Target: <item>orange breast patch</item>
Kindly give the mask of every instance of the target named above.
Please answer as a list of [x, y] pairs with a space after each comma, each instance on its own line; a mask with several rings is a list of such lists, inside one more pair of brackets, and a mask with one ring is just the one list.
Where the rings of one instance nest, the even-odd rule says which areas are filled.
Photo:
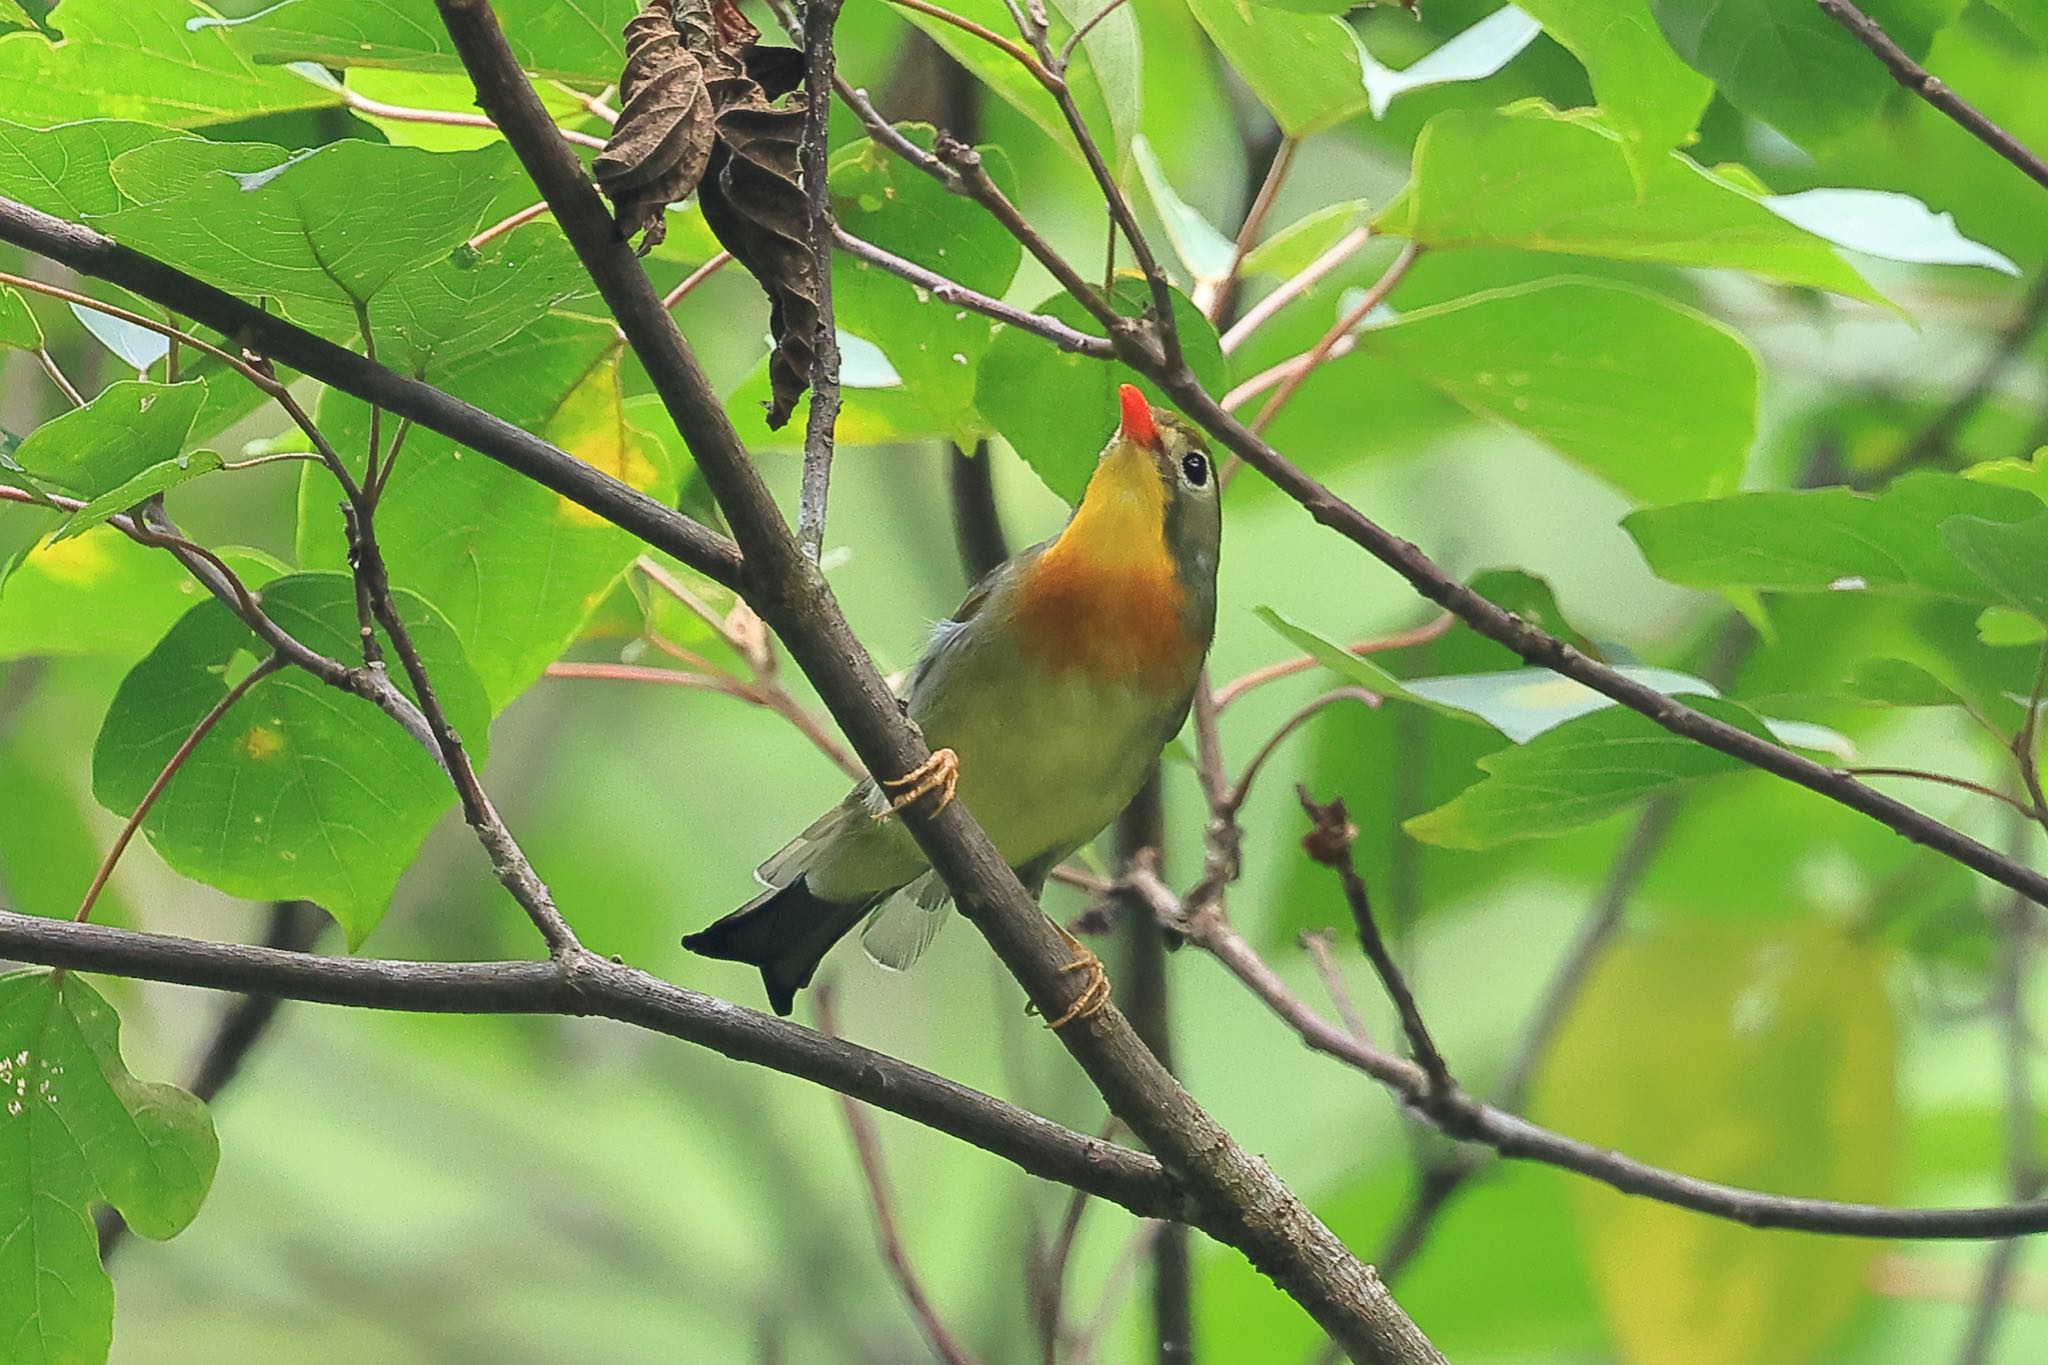
[[1198, 649], [1181, 616], [1186, 596], [1164, 555], [1152, 560], [1109, 562], [1055, 545], [1030, 566], [1018, 588], [1016, 627], [1024, 653], [1058, 672], [1078, 668], [1099, 681], [1132, 684], [1165, 694], [1186, 687]]

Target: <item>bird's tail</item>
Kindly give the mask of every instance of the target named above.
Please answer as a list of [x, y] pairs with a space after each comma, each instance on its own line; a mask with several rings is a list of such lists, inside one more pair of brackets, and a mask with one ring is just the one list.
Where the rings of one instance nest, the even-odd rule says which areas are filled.
[[796, 992], [809, 985], [821, 961], [830, 948], [866, 916], [879, 897], [850, 902], [828, 901], [812, 894], [803, 875], [783, 887], [771, 889], [701, 931], [683, 938], [683, 947], [705, 956], [752, 964], [760, 970], [774, 1013], [786, 1017], [791, 1011]]

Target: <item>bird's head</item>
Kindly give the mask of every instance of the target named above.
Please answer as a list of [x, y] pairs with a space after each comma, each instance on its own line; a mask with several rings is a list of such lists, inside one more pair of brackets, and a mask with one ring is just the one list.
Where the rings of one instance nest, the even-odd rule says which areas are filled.
[[1213, 584], [1220, 536], [1220, 500], [1215, 468], [1202, 435], [1177, 415], [1152, 405], [1134, 385], [1120, 387], [1121, 423], [1102, 453], [1081, 503], [1061, 540], [1062, 546], [1101, 564], [1139, 565], [1166, 555], [1183, 584], [1207, 592]]

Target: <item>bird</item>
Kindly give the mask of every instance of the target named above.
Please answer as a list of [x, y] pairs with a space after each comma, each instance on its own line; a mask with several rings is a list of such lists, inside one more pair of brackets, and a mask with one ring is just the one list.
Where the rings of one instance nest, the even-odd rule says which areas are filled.
[[[1195, 427], [1123, 383], [1119, 426], [1098, 457], [1085, 493], [1060, 532], [989, 570], [950, 617], [936, 624], [898, 699], [933, 751], [929, 760], [901, 778], [866, 780], [756, 870], [764, 892], [682, 942], [692, 953], [758, 966], [772, 1009], [785, 1017], [831, 947], [865, 919], [862, 947], [884, 968], [906, 970], [926, 949], [950, 910], [950, 895], [895, 813], [928, 798], [934, 814], [958, 796], [1036, 900], [1053, 869], [1102, 830], [1132, 798], [1185, 720], [1215, 628], [1221, 521], [1219, 481], [1207, 445]], [[1054, 1028], [1099, 1010], [1110, 994], [1107, 976], [1093, 952], [1066, 933], [1083, 986]]]

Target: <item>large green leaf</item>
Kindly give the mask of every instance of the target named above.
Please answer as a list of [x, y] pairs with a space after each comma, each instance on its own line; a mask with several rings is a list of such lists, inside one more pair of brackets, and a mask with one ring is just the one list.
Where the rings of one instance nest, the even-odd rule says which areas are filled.
[[1712, 83], [1686, 67], [1658, 29], [1647, 0], [1521, 0], [1520, 7], [1533, 16], [1554, 39], [1572, 52], [1586, 68], [1602, 112], [1623, 139], [1633, 161], [1646, 172], [1662, 154], [1689, 141], [1713, 93]]
[[[1015, 275], [1022, 255], [1019, 242], [978, 205], [949, 191], [870, 139], [845, 147], [834, 157], [830, 180], [835, 218], [849, 232], [982, 293], [1002, 297]], [[992, 338], [993, 325], [981, 315], [936, 299], [931, 293], [843, 253], [834, 261], [836, 323], [881, 348], [906, 389], [966, 447], [987, 431], [974, 406], [975, 374]], [[998, 185], [1014, 198], [1017, 188], [1006, 157], [996, 148], [982, 148], [983, 163]], [[934, 135], [927, 125], [905, 125], [906, 135], [928, 149]]]
[[192, 140], [190, 135], [147, 123], [95, 118], [41, 129], [0, 119], [0, 193], [52, 214], [71, 218], [112, 212], [126, 202], [112, 177], [111, 164], [116, 158], [139, 147], [171, 139]]
[[[463, 67], [431, 0], [281, 0], [243, 19], [227, 21], [220, 26], [227, 42], [240, 52], [260, 62], [310, 61], [333, 67], [361, 66], [458, 73]], [[579, 82], [594, 88], [615, 82], [623, 64], [623, 27], [639, 7], [637, 0], [496, 0], [492, 7], [521, 66], [532, 74]]]
[[[1901, 1147], [1888, 953], [1867, 937], [1813, 921], [1787, 928], [1739, 918], [1673, 918], [1608, 950], [1583, 989], [1552, 1047], [1534, 1099], [1534, 1117], [1571, 1135], [1692, 1176], [1820, 1199], [1885, 1202], [1895, 1198]], [[1815, 1359], [1867, 1294], [1866, 1277], [1882, 1243], [1751, 1229], [1576, 1180], [1569, 1188], [1601, 1304], [1620, 1357], [1640, 1365], [1783, 1365]]]
[[1407, 314], [1390, 324], [1359, 332], [1355, 352], [1318, 383], [1340, 382], [1345, 371], [1390, 364], [1468, 409], [1526, 432], [1639, 502], [1662, 503], [1732, 490], [1740, 477], [1756, 426], [1757, 362], [1744, 341], [1724, 325], [1651, 293], [1589, 280], [1560, 280], [1477, 295]]
[[1830, 244], [1777, 216], [1752, 193], [1674, 153], [1640, 160], [1633, 170], [1621, 138], [1594, 120], [1527, 104], [1509, 111], [1451, 110], [1432, 119], [1416, 140], [1412, 180], [1400, 199], [1380, 214], [1380, 227], [1434, 247], [1510, 246], [1532, 251], [1697, 267], [1723, 267], [1875, 301], [1881, 298]]
[[377, 298], [371, 319], [381, 361], [407, 373], [436, 376], [480, 353], [508, 342], [556, 308], [591, 293], [589, 280], [565, 239], [550, 223], [534, 223], [496, 237], [479, 248], [462, 247], [397, 275]]
[[[1571, 720], [1522, 745], [1480, 759], [1486, 778], [1443, 806], [1407, 821], [1403, 827], [1417, 838], [1443, 847], [1480, 849], [1519, 839], [1552, 837], [1604, 819], [1652, 795], [1698, 779], [1741, 770], [1741, 761], [1671, 733], [1633, 710], [1610, 708]], [[1761, 721], [1741, 706], [1703, 697], [1687, 697], [1690, 706], [1764, 739], [1769, 736]]]
[[116, 381], [82, 407], [64, 413], [35, 429], [14, 453], [16, 464], [39, 481], [77, 497], [92, 499], [115, 490], [152, 467], [175, 461], [180, 456], [207, 389], [203, 380], [168, 386], [145, 381]]
[[484, 224], [496, 195], [518, 175], [509, 152], [501, 146], [449, 154], [345, 140], [252, 172], [248, 147], [159, 143], [124, 154], [113, 165], [115, 183], [140, 202], [95, 219], [95, 224], [121, 240], [234, 292], [276, 298], [288, 311], [324, 329], [351, 330], [356, 303], [368, 304], [401, 273], [452, 253]]
[[[432, 602], [449, 621], [496, 708], [505, 705], [573, 640], [581, 623], [637, 552], [637, 541], [547, 488], [423, 428], [410, 430], [377, 514], [378, 536], [395, 582]], [[660, 444], [628, 422], [621, 404], [617, 352], [611, 329], [550, 316], [489, 351], [475, 351], [429, 374], [449, 391], [549, 438], [577, 457], [667, 499], [678, 478]], [[324, 470], [309, 466], [301, 479], [299, 560], [310, 567], [344, 567], [346, 538], [333, 485]], [[368, 408], [349, 396], [330, 389], [321, 396], [317, 420], [344, 457], [359, 465], [368, 440]]]
[[182, 127], [195, 127], [272, 112], [334, 104], [335, 96], [288, 72], [260, 67], [232, 48], [217, 30], [191, 25], [201, 12], [187, 0], [66, 0], [55, 20], [65, 37], [56, 44], [32, 30], [0, 35], [0, 110], [27, 124], [57, 124], [86, 114]]
[[1298, 137], [1344, 120], [1368, 108], [1356, 36], [1344, 22], [1329, 15], [1303, 14], [1237, 0], [1188, 0], [1188, 5], [1224, 57], [1250, 87], [1288, 135]]
[[[174, 869], [232, 894], [251, 899], [310, 899], [328, 909], [356, 946], [377, 925], [397, 881], [435, 821], [454, 802], [454, 790], [435, 758], [371, 703], [287, 669], [257, 683], [191, 753], [142, 823], [152, 846]], [[106, 718], [94, 752], [94, 794], [116, 814], [131, 814], [179, 745], [265, 647], [219, 602], [208, 601], [188, 613], [124, 679]], [[454, 728], [480, 765], [488, 746], [489, 698], [445, 618], [419, 598], [401, 590], [397, 602]], [[317, 652], [345, 661], [360, 657], [354, 585], [346, 574], [305, 573], [274, 580], [263, 589], [263, 608], [283, 629]]]
[[220, 1150], [211, 1119], [201, 1101], [176, 1087], [140, 1081], [130, 1074], [121, 1056], [118, 1017], [105, 1000], [77, 975], [28, 970], [0, 977], [0, 1357], [16, 1365], [78, 1365], [105, 1360], [111, 1341], [114, 1290], [101, 1262], [91, 1211], [98, 1203], [114, 1206], [136, 1232], [160, 1240], [175, 1235], [194, 1219], [212, 1181]]
[[1766, 492], [1635, 512], [1622, 522], [1659, 576], [1688, 586], [1808, 592], [1839, 591], [1907, 592], [1987, 605], [1999, 599], [1975, 572], [1959, 560], [1937, 529], [1949, 517], [1972, 516], [1999, 522], [2021, 522], [2040, 512], [2040, 502], [2028, 493], [1954, 475], [1925, 471], [1904, 475], [1879, 494], [1864, 494], [1841, 488], [1788, 492]]
[[[1680, 56], [1714, 81], [1721, 93], [1739, 109], [1770, 124], [1801, 144], [1814, 145], [1850, 130], [1871, 116], [1896, 84], [1876, 58], [1810, 0], [1648, 0], [1660, 27]], [[1861, 6], [1911, 57], [1925, 57], [1935, 33], [1952, 22], [1963, 0], [1867, 0]]]
[[[1059, 350], [1044, 340], [1011, 327], [998, 334], [978, 372], [976, 405], [1056, 494], [1077, 503], [1117, 422], [1117, 385], [1133, 381], [1157, 402], [1165, 401], [1150, 384], [1105, 362]], [[1188, 299], [1175, 292], [1175, 315], [1188, 364], [1213, 394], [1225, 390], [1225, 368], [1216, 331]], [[1061, 293], [1038, 304], [1035, 309], [1092, 335], [1103, 335], [1099, 324], [1073, 299]], [[1150, 305], [1151, 293], [1141, 280], [1120, 279], [1114, 296], [1119, 310], [1134, 317]]]

